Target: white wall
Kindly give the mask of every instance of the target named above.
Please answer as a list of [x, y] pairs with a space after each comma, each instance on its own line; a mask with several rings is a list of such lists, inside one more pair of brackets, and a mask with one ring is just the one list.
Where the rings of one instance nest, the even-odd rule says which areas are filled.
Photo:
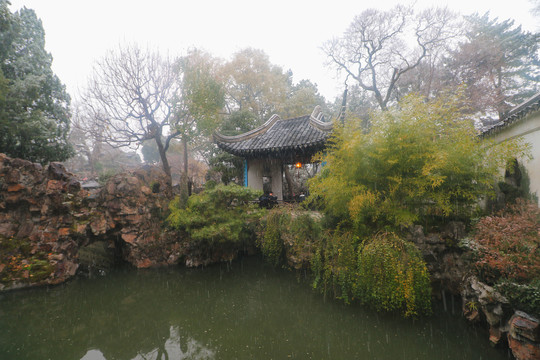
[[528, 172], [528, 176], [530, 177], [530, 189], [531, 193], [535, 193], [540, 199], [540, 111], [536, 111], [518, 120], [513, 124], [507, 126], [493, 136], [493, 139], [497, 142], [501, 142], [507, 139], [516, 138], [514, 137], [522, 136], [525, 142], [530, 143], [532, 159], [528, 160], [520, 159], [520, 163], [524, 165]]

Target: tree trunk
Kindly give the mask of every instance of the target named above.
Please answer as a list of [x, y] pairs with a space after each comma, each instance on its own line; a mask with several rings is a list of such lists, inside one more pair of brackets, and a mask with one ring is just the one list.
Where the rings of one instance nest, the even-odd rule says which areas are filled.
[[182, 137], [183, 155], [183, 160], [184, 172], [187, 178], [188, 172], [188, 152], [187, 139], [186, 137]]
[[183, 148], [183, 167], [184, 167], [183, 171], [181, 185], [180, 183], [181, 188], [181, 192], [185, 193], [188, 198], [191, 194], [191, 185], [189, 180], [188, 167], [188, 138], [183, 136], [181, 140]]
[[163, 170], [168, 178], [169, 187], [170, 186], [172, 186], [172, 179], [171, 170], [162, 141], [161, 140], [161, 134], [157, 134], [155, 138], [156, 143], [160, 156]]

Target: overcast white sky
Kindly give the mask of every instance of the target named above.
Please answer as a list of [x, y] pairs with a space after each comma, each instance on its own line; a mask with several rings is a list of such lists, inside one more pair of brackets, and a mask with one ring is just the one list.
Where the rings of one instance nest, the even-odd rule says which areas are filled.
[[[300, 0], [279, 0], [267, 1], [245, 0], [24, 0], [11, 0], [13, 11], [25, 6], [34, 10], [42, 20], [46, 35], [46, 49], [53, 54], [53, 69], [67, 87], [69, 93], [74, 97], [79, 88], [83, 88], [92, 69], [94, 61], [104, 56], [106, 51], [126, 42], [135, 42], [142, 46], [157, 47], [173, 56], [185, 54], [186, 49], [193, 47], [205, 49], [215, 56], [227, 59], [235, 52], [246, 47], [262, 48], [269, 56], [271, 62], [293, 71], [294, 83], [305, 78], [317, 83], [320, 91], [328, 100], [332, 100], [343, 92], [343, 85], [335, 79], [335, 73], [325, 67], [325, 57], [320, 48], [325, 41], [341, 34], [351, 22], [354, 16], [371, 7], [387, 9], [399, 2], [394, 0], [365, 1], [359, 0], [335, 0], [324, 2]], [[525, 29], [531, 31], [539, 31], [540, 18], [534, 18], [530, 12], [532, 5], [531, 0], [494, 0], [486, 1], [470, 0], [438, 1], [418, 0], [415, 5], [422, 9], [431, 6], [447, 6], [464, 14], [489, 12], [500, 19], [513, 19]]]

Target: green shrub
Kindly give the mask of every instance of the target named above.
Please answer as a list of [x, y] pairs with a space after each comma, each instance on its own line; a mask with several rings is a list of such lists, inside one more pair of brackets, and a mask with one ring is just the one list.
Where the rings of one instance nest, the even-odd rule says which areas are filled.
[[321, 287], [321, 282], [324, 278], [324, 267], [323, 250], [321, 246], [315, 250], [314, 254], [310, 260], [310, 266], [313, 277], [312, 288], [316, 289]]
[[201, 193], [190, 196], [184, 209], [181, 205], [179, 197], [174, 199], [169, 206], [171, 212], [167, 220], [169, 225], [173, 228], [185, 232], [192, 241], [199, 242], [204, 241], [211, 245], [221, 242], [242, 243], [253, 239], [258, 222], [264, 213], [253, 200], [260, 196], [261, 192], [236, 185], [220, 185], [206, 189]]
[[386, 233], [361, 242], [359, 238], [348, 232], [336, 232], [325, 237], [311, 259], [311, 268], [314, 276], [313, 287], [319, 289], [325, 293], [329, 291], [337, 298], [341, 299], [348, 303], [351, 299], [355, 299], [379, 311], [387, 311], [398, 312], [407, 317], [429, 314], [431, 310], [431, 291], [429, 274], [425, 263], [419, 251], [414, 244], [406, 241], [392, 233]]
[[505, 296], [510, 302], [514, 308], [524, 311], [535, 316], [540, 316], [540, 279], [535, 279], [529, 284], [519, 284], [512, 282], [504, 281], [495, 285], [495, 289]]
[[262, 230], [258, 239], [257, 243], [266, 261], [276, 267], [283, 263], [284, 247], [282, 236], [282, 232], [286, 231], [286, 227], [290, 220], [290, 215], [283, 211], [276, 209], [269, 212], [268, 215], [262, 224]]
[[[313, 283], [314, 287], [318, 287], [325, 293], [330, 290], [335, 297], [349, 303], [355, 281], [356, 265], [356, 250], [358, 239], [349, 232], [343, 233], [335, 232], [326, 234], [324, 241], [319, 244], [323, 247], [318, 251], [322, 256], [323, 266], [315, 264], [319, 271], [322, 270], [322, 273], [315, 273], [315, 280], [322, 279], [322, 284], [318, 285], [316, 281]], [[315, 258], [315, 262], [320, 260]]]
[[322, 235], [322, 227], [320, 218], [312, 212], [305, 211], [302, 206], [294, 205], [283, 205], [273, 209], [268, 212], [268, 216], [261, 222], [261, 228], [257, 243], [265, 259], [274, 266], [278, 266], [283, 264], [285, 255], [293, 262], [288, 264], [296, 269], [305, 268], [309, 268], [311, 259], [317, 247]]
[[460, 99], [452, 94], [428, 102], [422, 97], [408, 96], [396, 109], [372, 114], [372, 127], [366, 132], [359, 119], [351, 119], [342, 127], [336, 127], [330, 147], [318, 160], [326, 163], [320, 175], [310, 180], [310, 195], [320, 201], [326, 213], [340, 225], [349, 227], [360, 235], [369, 235], [382, 230], [398, 231], [401, 227], [417, 223], [427, 224], [432, 218], [447, 220], [458, 217], [469, 216], [477, 205], [479, 197], [494, 193], [493, 181], [508, 159], [526, 153], [526, 146], [517, 139], [499, 144], [478, 137], [472, 121], [463, 117], [458, 106]]
[[298, 245], [302, 245], [306, 243], [311, 243], [320, 239], [322, 231], [321, 223], [312, 216], [310, 212], [306, 212], [304, 211], [291, 218], [290, 223], [290, 229], [288, 232], [288, 236], [291, 242]]
[[397, 312], [407, 317], [429, 314], [431, 310], [431, 291], [429, 274], [425, 263], [419, 251], [413, 243], [404, 240], [393, 233], [386, 233], [373, 236], [364, 240], [350, 231], [336, 230], [323, 230], [320, 219], [315, 219], [314, 214], [296, 212], [292, 207], [272, 209], [262, 224], [262, 228], [257, 242], [266, 260], [275, 266], [281, 265], [286, 254], [289, 259], [307, 265], [311, 271], [313, 288], [348, 303], [357, 300], [379, 311]]
[[429, 313], [431, 309], [431, 295], [430, 280], [426, 265], [419, 251], [414, 244], [404, 240], [391, 233], [375, 236], [370, 242], [359, 248], [358, 254], [358, 277], [355, 285], [354, 294], [363, 302], [378, 310], [393, 311], [399, 311], [406, 317]]
[[[519, 199], [525, 199], [533, 202], [538, 203], [538, 197], [530, 192], [530, 179], [527, 168], [515, 158], [508, 162], [505, 173], [505, 179], [497, 184], [500, 192], [504, 194], [504, 204], [513, 204]], [[495, 205], [499, 210], [499, 203]]]

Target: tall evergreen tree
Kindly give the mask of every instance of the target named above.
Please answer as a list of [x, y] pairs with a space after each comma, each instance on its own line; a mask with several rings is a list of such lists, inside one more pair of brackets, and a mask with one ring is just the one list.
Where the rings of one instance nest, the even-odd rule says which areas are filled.
[[520, 26], [515, 26], [513, 20], [500, 21], [496, 18], [492, 20], [487, 13], [481, 16], [477, 14], [465, 18], [469, 24], [465, 42], [461, 43], [458, 49], [452, 53], [448, 65], [453, 82], [466, 85], [473, 112], [482, 112], [488, 116], [502, 118], [507, 111], [532, 95], [539, 90], [540, 76], [540, 63], [538, 55], [540, 35], [523, 31]]
[[8, 9], [9, 1], [0, 0], [0, 151], [10, 156], [24, 158], [32, 161], [46, 163], [52, 161], [61, 161], [66, 159], [73, 153], [67, 139], [69, 131], [69, 108], [70, 98], [66, 91], [65, 87], [51, 69], [52, 57], [45, 49], [45, 34], [42, 24], [33, 10], [24, 8], [13, 14]]

